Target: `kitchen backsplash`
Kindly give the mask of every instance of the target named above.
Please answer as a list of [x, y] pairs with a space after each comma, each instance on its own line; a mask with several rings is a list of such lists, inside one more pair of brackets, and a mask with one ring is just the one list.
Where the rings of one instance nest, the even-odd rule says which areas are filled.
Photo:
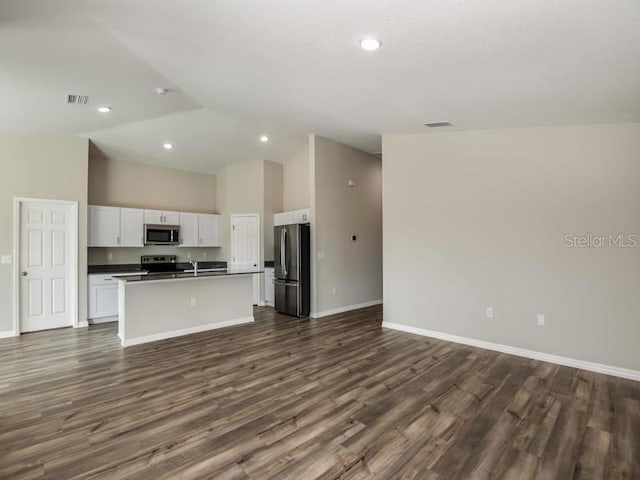
[[[92, 247], [88, 248], [88, 265], [129, 264], [140, 263], [140, 257], [143, 255], [176, 255], [179, 262], [186, 262], [190, 260], [205, 261], [226, 261], [226, 259], [221, 257], [220, 248], [180, 247], [156, 246], [148, 246], [150, 247], [130, 248], [112, 248]], [[108, 259], [110, 253], [112, 258]]]

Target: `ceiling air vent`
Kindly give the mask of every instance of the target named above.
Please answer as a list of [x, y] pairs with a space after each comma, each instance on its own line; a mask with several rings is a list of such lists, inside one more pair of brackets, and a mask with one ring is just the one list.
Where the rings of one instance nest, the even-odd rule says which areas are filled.
[[446, 121], [439, 121], [437, 122], [433, 122], [425, 123], [425, 127], [426, 126], [430, 128], [445, 127], [449, 127], [453, 125], [450, 122]]
[[89, 97], [86, 95], [78, 95], [68, 94], [66, 97], [66, 103], [69, 104], [85, 105], [88, 103]]

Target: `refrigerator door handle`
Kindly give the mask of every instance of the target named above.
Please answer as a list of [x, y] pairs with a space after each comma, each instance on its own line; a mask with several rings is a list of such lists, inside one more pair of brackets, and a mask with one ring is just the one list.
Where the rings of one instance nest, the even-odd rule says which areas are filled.
[[298, 283], [286, 282], [274, 279], [273, 282], [273, 284], [288, 286], [295, 287], [299, 287], [299, 285]]
[[284, 257], [285, 253], [284, 248], [284, 228], [281, 229], [280, 248], [280, 267], [283, 275], [286, 276], [284, 272]]
[[283, 239], [282, 246], [284, 250], [285, 254], [280, 258], [282, 258], [283, 266], [283, 272], [285, 277], [288, 277], [288, 272], [286, 266], [286, 253], [287, 249], [286, 247], [287, 233], [286, 228], [283, 228]]

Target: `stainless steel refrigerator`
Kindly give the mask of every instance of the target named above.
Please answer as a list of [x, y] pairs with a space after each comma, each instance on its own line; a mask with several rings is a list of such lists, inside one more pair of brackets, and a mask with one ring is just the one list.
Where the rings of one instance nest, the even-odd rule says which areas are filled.
[[309, 316], [310, 306], [310, 232], [308, 224], [295, 224], [274, 227], [274, 259], [275, 276], [274, 280], [275, 300], [275, 307], [278, 312], [299, 317]]

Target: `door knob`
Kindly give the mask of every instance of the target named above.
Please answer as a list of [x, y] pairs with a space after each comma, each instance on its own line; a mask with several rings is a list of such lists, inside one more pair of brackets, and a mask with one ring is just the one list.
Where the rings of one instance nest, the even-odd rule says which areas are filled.
[[26, 276], [29, 274], [25, 271], [22, 271], [21, 274], [24, 278]]

